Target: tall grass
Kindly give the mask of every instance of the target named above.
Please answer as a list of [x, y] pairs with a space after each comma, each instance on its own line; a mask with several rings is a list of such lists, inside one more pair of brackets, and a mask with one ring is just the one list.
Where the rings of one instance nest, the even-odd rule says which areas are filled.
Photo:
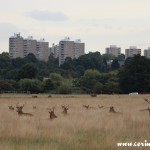
[[[1, 95], [0, 100], [0, 149], [5, 150], [74, 150], [103, 150], [126, 149], [137, 149], [137, 147], [120, 147], [118, 148], [116, 144], [119, 142], [142, 142], [146, 140], [150, 143], [150, 117], [147, 111], [140, 112], [139, 110], [142, 109], [147, 108], [148, 104], [142, 99], [147, 98], [149, 99], [150, 95], [137, 95], [133, 96], [125, 95], [100, 95], [96, 97], [91, 97], [88, 95], [54, 95], [50, 98], [46, 95], [38, 95], [38, 98], [34, 98], [30, 95]], [[23, 111], [26, 112], [31, 113], [35, 116], [31, 117], [23, 116], [19, 116], [16, 111], [11, 111], [8, 109], [8, 105], [12, 105], [15, 106], [19, 102], [20, 106], [21, 105], [25, 104]], [[59, 117], [51, 121], [49, 118], [49, 114], [47, 108], [51, 107], [56, 107], [55, 113]], [[64, 116], [61, 112], [62, 112], [61, 105], [69, 105], [68, 115]], [[122, 112], [122, 115], [112, 114], [109, 113], [109, 106], [114, 106], [115, 110]], [[83, 104], [92, 106], [94, 108], [87, 110], [82, 107]], [[105, 107], [99, 110], [98, 105], [102, 105]], [[149, 149], [146, 147], [138, 147], [138, 149]], [[33, 109], [33, 105], [37, 107], [37, 109]]]

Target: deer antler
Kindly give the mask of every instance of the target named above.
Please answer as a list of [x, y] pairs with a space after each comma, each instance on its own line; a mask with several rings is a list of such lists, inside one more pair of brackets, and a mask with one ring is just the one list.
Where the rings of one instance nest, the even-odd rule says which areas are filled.
[[144, 100], [148, 103], [150, 104], [150, 101], [149, 103], [148, 99], [145, 98]]

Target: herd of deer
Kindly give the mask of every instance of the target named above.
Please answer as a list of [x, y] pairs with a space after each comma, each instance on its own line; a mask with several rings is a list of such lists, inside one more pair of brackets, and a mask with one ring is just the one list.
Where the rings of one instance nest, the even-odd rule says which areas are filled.
[[[24, 107], [24, 105], [19, 106], [17, 102], [16, 106], [16, 113], [17, 111], [18, 115], [23, 116], [33, 116], [33, 114], [29, 113], [22, 112], [24, 111], [22, 110]], [[55, 108], [55, 107], [51, 108], [48, 108], [48, 111], [50, 116], [49, 117], [50, 119], [54, 119], [57, 118], [57, 117], [54, 112]], [[63, 110], [62, 113], [63, 115], [67, 115], [68, 113], [69, 105], [67, 106], [63, 105], [61, 106]], [[15, 110], [15, 106], [14, 108], [12, 105], [7, 107], [9, 108], [9, 109], [14, 111]], [[36, 106], [33, 106], [33, 109], [36, 109]]]
[[[17, 102], [16, 107], [16, 113], [17, 111], [18, 115], [23, 116], [33, 116], [33, 114], [29, 113], [27, 113], [23, 112], [24, 105], [19, 106]], [[53, 108], [48, 108], [49, 115], [49, 119], [53, 120], [53, 119], [57, 118], [57, 117], [54, 112], [55, 108], [56, 107], [51, 107]], [[62, 110], [63, 109], [62, 113], [63, 115], [67, 115], [68, 114], [69, 104], [68, 106], [62, 105], [61, 106]], [[111, 107], [106, 107], [104, 108], [109, 108], [109, 113], [118, 114], [122, 114], [121, 112], [117, 111], [116, 112], [113, 106], [109, 106]], [[82, 105], [84, 108], [88, 110], [89, 109], [96, 109], [96, 108], [89, 105]], [[142, 109], [139, 111], [148, 111], [150, 116], [150, 109], [149, 107], [146, 109]], [[15, 110], [15, 106], [14, 108], [11, 104], [11, 106], [8, 106], [10, 110], [14, 110], [13, 111]], [[150, 101], [148, 99], [144, 99], [146, 102], [150, 104]], [[98, 109], [101, 109], [105, 107], [103, 106], [99, 106], [98, 104]], [[36, 106], [33, 106], [33, 109], [36, 109]]]

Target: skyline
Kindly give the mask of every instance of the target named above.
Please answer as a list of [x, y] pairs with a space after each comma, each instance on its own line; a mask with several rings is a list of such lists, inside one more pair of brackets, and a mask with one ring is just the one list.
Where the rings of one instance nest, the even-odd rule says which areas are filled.
[[146, 0], [121, 0], [98, 0], [86, 1], [84, 0], [80, 1], [78, 0], [74, 1], [64, 0], [61, 2], [58, 0], [53, 1], [51, 0], [37, 0], [39, 1], [31, 0], [25, 0], [27, 1], [19, 0], [0, 0], [1, 3], [0, 8], [1, 17], [0, 15], [0, 53], [4, 51], [8, 52], [9, 42], [9, 37], [13, 36], [15, 32], [16, 33], [21, 32], [21, 36], [25, 37], [32, 36], [36, 39], [45, 38], [46, 41], [48, 41], [51, 47], [52, 43], [58, 44], [58, 42], [66, 37], [70, 37], [71, 40], [80, 39], [85, 43], [85, 53], [99, 51], [103, 54], [105, 52], [105, 48], [111, 45], [116, 45], [121, 48], [122, 52], [131, 46], [138, 46], [136, 47], [143, 50], [150, 47], [150, 15], [149, 17], [150, 12], [149, 7], [150, 1]]

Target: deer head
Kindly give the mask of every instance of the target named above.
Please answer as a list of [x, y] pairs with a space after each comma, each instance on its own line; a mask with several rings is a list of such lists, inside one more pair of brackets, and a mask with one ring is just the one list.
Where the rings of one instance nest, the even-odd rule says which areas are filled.
[[23, 110], [24, 105], [20, 106], [17, 104], [16, 108], [19, 115], [23, 114], [22, 108]]
[[148, 103], [150, 104], [150, 101], [149, 103], [148, 99], [145, 98], [144, 100]]
[[54, 107], [51, 109], [49, 108], [50, 119], [52, 120], [56, 118], [57, 118], [57, 117], [54, 112], [55, 107]]
[[11, 106], [8, 106], [10, 110], [14, 110], [14, 108], [11, 104]]
[[69, 114], [68, 113], [68, 110], [69, 106], [62, 105], [61, 108], [62, 106], [63, 112], [61, 112], [65, 115]]

